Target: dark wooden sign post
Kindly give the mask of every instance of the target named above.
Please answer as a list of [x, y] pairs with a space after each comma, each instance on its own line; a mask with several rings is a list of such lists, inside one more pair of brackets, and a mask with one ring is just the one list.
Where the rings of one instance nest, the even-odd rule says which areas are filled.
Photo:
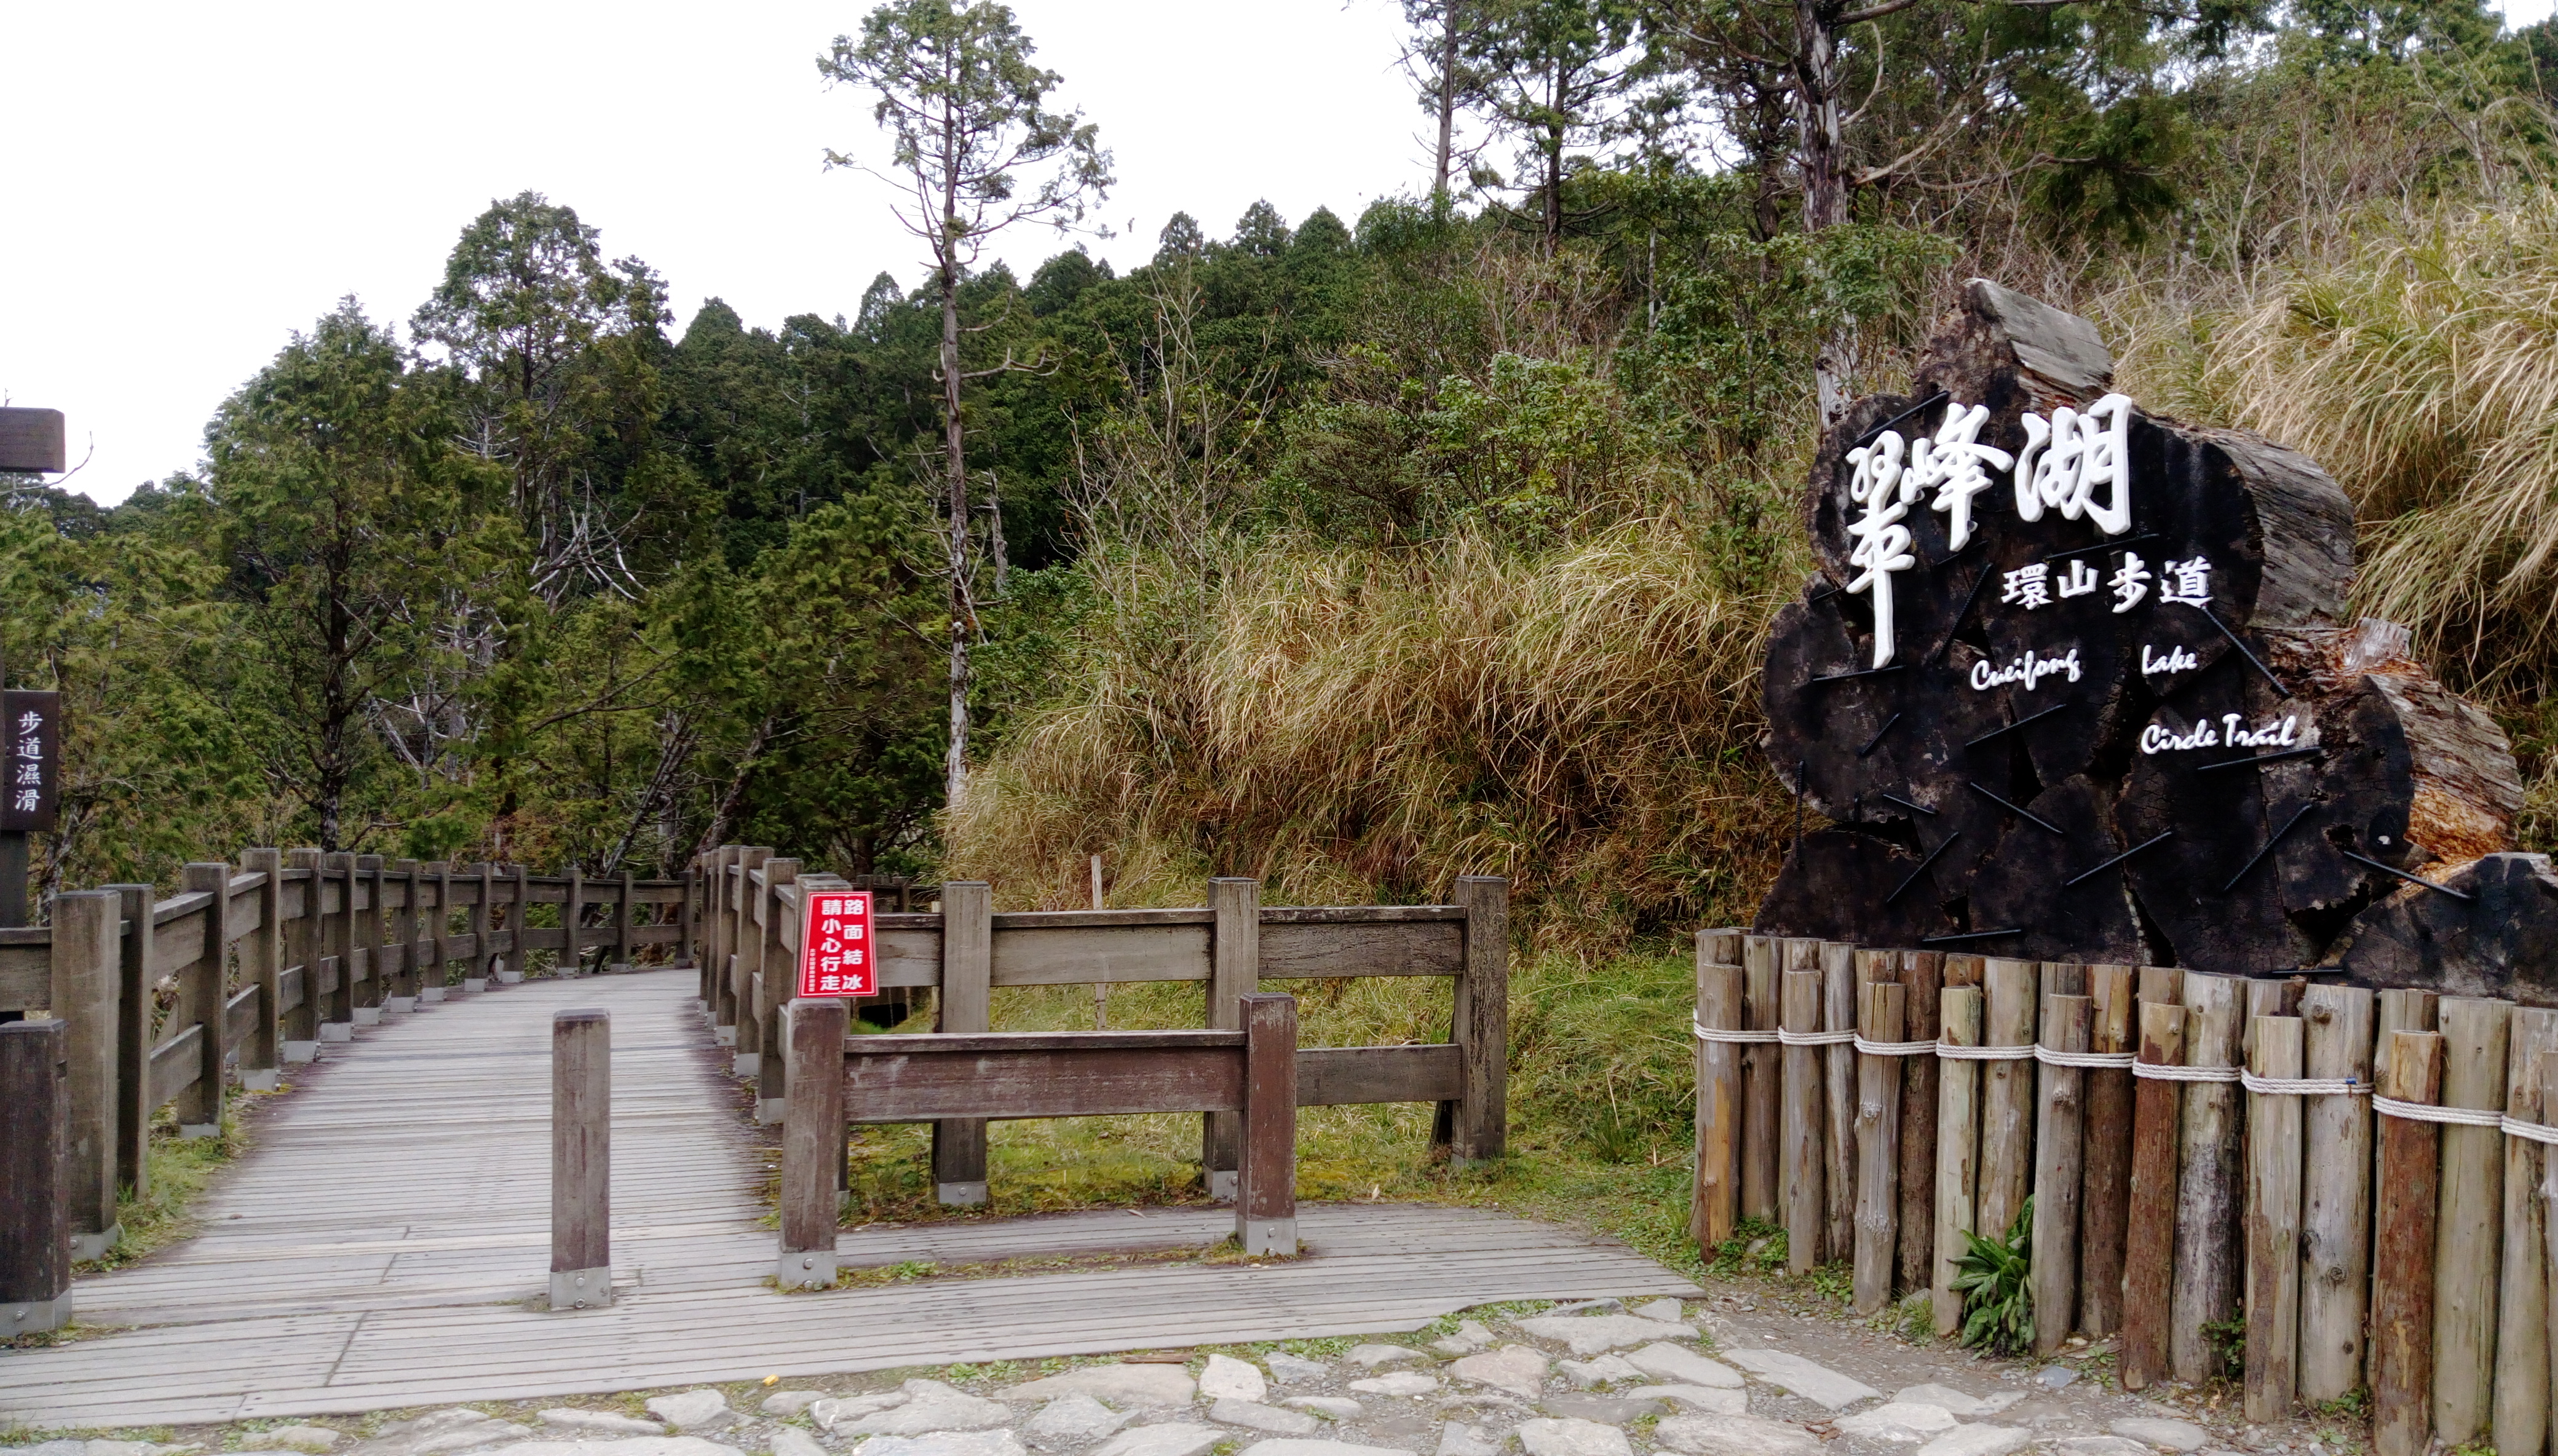
[[[6, 748], [0, 755], [0, 928], [25, 926], [30, 923], [28, 885], [28, 833], [54, 829], [58, 805], [62, 738], [59, 694], [48, 691], [0, 690], [0, 724], [5, 724]], [[0, 474], [62, 474], [67, 468], [66, 418], [56, 409], [0, 408]]]
[[1818, 570], [1773, 628], [1763, 682], [1769, 760], [1816, 826], [1799, 833], [1757, 921], [1767, 933], [2043, 960], [2165, 965], [2264, 974], [2332, 961], [2374, 907], [2468, 896], [2440, 875], [2511, 847], [2521, 786], [2503, 733], [2407, 655], [2404, 630], [2349, 617], [2354, 525], [2348, 499], [2315, 463], [2271, 440], [2152, 416], [2112, 388], [2110, 357], [2088, 322], [1977, 279], [1916, 369], [1911, 392], [1860, 399], [1823, 441], [1803, 504]]

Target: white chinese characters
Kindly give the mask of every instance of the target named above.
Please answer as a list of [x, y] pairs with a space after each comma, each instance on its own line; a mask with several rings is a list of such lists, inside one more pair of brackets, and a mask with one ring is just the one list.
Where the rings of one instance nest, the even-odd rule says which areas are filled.
[[1891, 574], [1909, 570], [1917, 562], [1910, 550], [1913, 534], [1903, 522], [1918, 488], [1906, 478], [1903, 459], [1904, 441], [1896, 432], [1886, 432], [1870, 446], [1850, 451], [1847, 458], [1853, 468], [1848, 497], [1865, 512], [1846, 526], [1853, 543], [1849, 560], [1862, 572], [1844, 588], [1849, 594], [1871, 592], [1875, 626], [1873, 667], [1890, 664], [1896, 652]]
[[[2058, 509], [2065, 519], [2089, 518], [2107, 535], [2120, 535], [2131, 527], [2131, 510], [2128, 433], [2133, 404], [2126, 395], [2110, 392], [2080, 412], [2063, 405], [2048, 420], [2029, 414], [2021, 420], [2029, 442], [2016, 459], [2013, 486], [2020, 516], [2028, 521], [2039, 520], [2047, 510]], [[2094, 498], [2100, 489], [2106, 493], [2102, 505]]]

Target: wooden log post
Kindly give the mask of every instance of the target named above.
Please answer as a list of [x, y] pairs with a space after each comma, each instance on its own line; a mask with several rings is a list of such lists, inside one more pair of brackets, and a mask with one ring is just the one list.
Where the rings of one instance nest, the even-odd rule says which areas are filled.
[[351, 878], [355, 902], [352, 906], [354, 955], [360, 977], [355, 988], [355, 1024], [359, 1027], [379, 1024], [388, 990], [386, 938], [387, 895], [383, 856], [358, 854], [355, 858], [355, 873]]
[[[1239, 1029], [1244, 1026], [1243, 997], [1258, 993], [1260, 882], [1249, 878], [1211, 878], [1208, 892], [1212, 916], [1209, 972], [1206, 993], [1205, 1022], [1209, 1028]], [[1210, 1199], [1223, 1202], [1237, 1197], [1243, 1146], [1243, 1116], [1235, 1112], [1202, 1112], [1202, 1168]], [[1452, 1011], [1452, 1039], [1465, 1035], [1465, 1017]], [[1453, 1134], [1455, 1116], [1452, 1107], [1448, 1121]]]
[[704, 942], [699, 970], [701, 1006], [704, 1015], [716, 1024], [717, 978], [724, 973], [729, 929], [727, 907], [732, 865], [741, 847], [730, 843], [713, 851], [706, 862], [704, 933]]
[[[1899, 1246], [1897, 1287], [1908, 1292], [1931, 1288], [1935, 1248], [1933, 1218], [1936, 1185], [1939, 1060], [1931, 1054], [1903, 1058], [1901, 1097]], [[1905, 987], [1904, 1040], [1932, 1042], [1939, 1037], [1943, 953], [1909, 949], [1900, 953], [1899, 981]]]
[[[2558, 1270], [2558, 1154], [2544, 1153], [2542, 1182], [2536, 1191], [2541, 1205], [2539, 1217], [2543, 1233], [2545, 1268]], [[2539, 1123], [2545, 1127], [2558, 1127], [2558, 1052], [2543, 1052], [2534, 1059], [2531, 1074], [2539, 1094]], [[2558, 1367], [2558, 1296], [2546, 1300], [2548, 1325], [2542, 1337], [2554, 1366]], [[2552, 1387], [2558, 1387], [2558, 1368], [2553, 1369], [2551, 1379]]]
[[[2435, 1435], [2448, 1447], [2469, 1444], [2485, 1433], [2490, 1415], [2502, 1209], [2503, 1133], [2494, 1126], [2446, 1125], [2440, 1135], [2440, 1199], [2435, 1255], [2433, 1422]], [[2484, 999], [2444, 997], [2437, 1007], [2444, 1057], [2440, 1091], [2443, 1105], [2500, 1112], [2504, 1106], [2510, 1005]]]
[[696, 870], [688, 867], [682, 875], [677, 910], [678, 941], [672, 969], [698, 965], [697, 938], [699, 934], [696, 903], [699, 892], [699, 877]]
[[[1790, 1044], [1781, 1048], [1780, 1173], [1789, 1273], [1807, 1273], [1822, 1260], [1825, 1238], [1824, 1175], [1821, 1128], [1825, 1119], [1822, 1047]], [[1799, 1035], [1815, 1034], [1819, 1026], [1822, 974], [1817, 970], [1788, 970], [1782, 973], [1780, 1016], [1782, 1031]]]
[[[1853, 1307], [1860, 1316], [1873, 1316], [1892, 1301], [1897, 1245], [1901, 1058], [1860, 1054], [1857, 1131], [1859, 1159], [1857, 1229], [1853, 1259]], [[1860, 1032], [1869, 1043], [1892, 1043], [1902, 1040], [1906, 989], [1896, 982], [1878, 981], [1866, 986]]]
[[72, 1311], [71, 1206], [69, 1028], [61, 1017], [0, 1023], [0, 1338], [46, 1333], [70, 1324]]
[[[2372, 1116], [2366, 1095], [2323, 1094], [2303, 1098], [2304, 1150], [2299, 1394], [2312, 1403], [2342, 1399], [2363, 1384], [2363, 1341], [2369, 1282]], [[2305, 1075], [2314, 1079], [2345, 1079], [2368, 1087], [2373, 1083], [2374, 994], [2368, 989], [2324, 984], [2309, 989], [2304, 998]]]
[[[2033, 1168], [2032, 1139], [2034, 1125], [2035, 1062], [2021, 1059], [1983, 1062], [1982, 1123], [1975, 1228], [1984, 1238], [2004, 1238], [2031, 1192]], [[2039, 974], [2037, 962], [1991, 957], [1984, 962], [1985, 1010], [1984, 1045], [1994, 1047], [2030, 1047], [2036, 1041]]]
[[[2435, 1031], [2439, 993], [2429, 989], [2405, 988], [2385, 988], [2376, 991], [2375, 1084], [2386, 1079], [2392, 1038], [2397, 1031]], [[2373, 1153], [2373, 1187], [2376, 1196], [2379, 1174], [2377, 1136], [2376, 1129]], [[2377, 1230], [2373, 1236], [2376, 1246]]]
[[[2169, 1080], [2135, 1077], [2130, 1202], [2125, 1231], [2125, 1265], [2120, 1372], [2125, 1389], [2145, 1389], [2168, 1378], [2171, 1372], [2172, 1272], [2177, 1221], [2180, 1128], [2182, 1121], [2182, 1084]], [[2141, 1032], [2138, 1059], [2151, 1066], [2182, 1066], [2187, 1011], [2173, 995], [2140, 1001]]]
[[[982, 882], [952, 881], [942, 885], [942, 955], [937, 1030], [943, 1032], [983, 1032], [991, 1029], [991, 886]], [[936, 1201], [945, 1206], [974, 1207], [987, 1202], [986, 1123], [983, 1119], [942, 1119], [934, 1123], [932, 1159]]]
[[761, 885], [750, 884], [750, 903], [743, 921], [733, 976], [738, 1009], [732, 1074], [741, 1079], [760, 1079], [767, 1022], [763, 983], [781, 980], [781, 968], [788, 954], [783, 943], [784, 887], [794, 884], [802, 871], [799, 859], [778, 856], [767, 859], [761, 868]]
[[229, 1040], [225, 1009], [229, 939], [227, 932], [229, 865], [218, 861], [186, 864], [182, 875], [185, 891], [210, 895], [203, 915], [200, 950], [179, 976], [178, 1007], [170, 1022], [173, 1034], [191, 1025], [200, 1026], [199, 1055], [193, 1067], [194, 1081], [177, 1096], [175, 1112], [181, 1138], [219, 1137], [223, 1118]]
[[[2078, 1214], [2083, 1185], [2084, 1068], [2038, 1063], [2040, 1091], [2035, 1146], [2035, 1211], [2031, 1238], [2036, 1354], [2049, 1358], [2060, 1350], [2072, 1331], [2077, 1281]], [[2074, 992], [2050, 992], [2043, 998], [2040, 1046], [2051, 1053], [2079, 1054], [2088, 1051], [2092, 1008], [2088, 997]], [[2046, 985], [2084, 986], [2084, 968], [2076, 965], [2045, 965]]]
[[[2297, 1392], [2303, 1170], [2302, 1096], [2291, 1092], [2249, 1092], [2246, 1097], [2248, 1174], [2245, 1231], [2246, 1285], [2243, 1404], [2248, 1420], [2262, 1424], [2288, 1418]], [[2305, 1073], [2305, 1028], [2301, 1017], [2260, 1016], [2253, 1018], [2248, 1070], [2258, 1079], [2299, 1080]]]
[[411, 858], [388, 861], [381, 884], [385, 897], [397, 897], [396, 913], [385, 910], [383, 949], [386, 966], [384, 1006], [388, 1013], [404, 1013], [414, 1009], [421, 999], [424, 977], [416, 952], [419, 930], [419, 863]]
[[849, 1018], [849, 1004], [838, 997], [791, 999], [784, 1008], [789, 1062], [781, 1194], [778, 1280], [782, 1289], [831, 1287], [836, 1277], [836, 1239], [841, 1214], [837, 1188], [843, 1169], [843, 1141], [846, 1129], [844, 1048]]
[[[1952, 1288], [1957, 1262], [1968, 1249], [1968, 1237], [1974, 1230], [1974, 1203], [1977, 1179], [1981, 1062], [1946, 1058], [1939, 1067], [1936, 1136], [1936, 1195], [1933, 1217], [1935, 1248], [1929, 1284], [1935, 1331], [1940, 1338], [1953, 1336], [1962, 1324], [1962, 1296]], [[1983, 992], [1976, 986], [1946, 986], [1940, 993], [1940, 1042], [1955, 1048], [1981, 1045]]]
[[[831, 877], [810, 874], [798, 860], [776, 858], [765, 863], [767, 887], [760, 904], [762, 923], [741, 1002], [738, 1065], [741, 1076], [752, 1075], [757, 1081], [756, 1120], [768, 1124], [782, 1121], [786, 1114], [786, 1059], [782, 1046], [782, 1008], [797, 993], [797, 946], [804, 919], [799, 912], [812, 881], [832, 884]], [[795, 887], [796, 896], [785, 900], [783, 887]], [[749, 1023], [753, 1025], [753, 1050], [747, 1048]], [[747, 1070], [749, 1055], [755, 1058], [751, 1072]]]
[[772, 849], [762, 846], [742, 846], [730, 870], [722, 951], [713, 979], [715, 1037], [721, 1046], [736, 1046], [739, 1009], [736, 988], [737, 963], [746, 949], [748, 938], [756, 934], [753, 910], [754, 876], [772, 856]]
[[[2375, 1198], [2375, 1242], [2369, 1359], [2375, 1456], [2422, 1456], [2431, 1446], [2436, 1230], [2439, 1212], [2440, 1124], [2384, 1114], [2378, 1125], [2379, 1167]], [[2402, 1031], [2392, 1033], [2378, 1087], [2380, 1094], [2402, 1102], [2433, 1103], [2439, 1099], [2444, 1045], [2439, 1033]]]
[[632, 955], [635, 903], [635, 875], [627, 868], [621, 873], [615, 905], [615, 946], [613, 970], [627, 972], [633, 968]]
[[[1743, 1113], [1741, 1143], [1741, 1192], [1743, 1217], [1775, 1223], [1780, 1216], [1777, 1130], [1779, 1093], [1777, 1046], [1772, 1044], [1745, 1044], [1743, 1050]], [[1747, 1030], [1773, 1032], [1778, 1028], [1782, 946], [1777, 938], [1751, 935], [1744, 940], [1744, 1022]]]
[[527, 974], [531, 908], [534, 902], [529, 867], [521, 863], [511, 866], [511, 895], [504, 901], [508, 906], [508, 962], [497, 969], [495, 976], [499, 985], [519, 984]]
[[287, 1064], [305, 1064], [317, 1058], [318, 1028], [323, 995], [319, 964], [322, 954], [322, 885], [317, 848], [296, 847], [286, 855], [288, 870], [299, 874], [302, 891], [300, 914], [289, 921], [285, 961], [301, 968], [301, 993], [295, 1005], [280, 1014], [279, 1029], [282, 1061]]
[[[1823, 1047], [1823, 1124], [1822, 1135], [1824, 1205], [1823, 1247], [1831, 1260], [1852, 1258], [1855, 1243], [1857, 1054], [1851, 1042]], [[1858, 1024], [1860, 987], [1869, 977], [1857, 969], [1870, 956], [1889, 955], [1890, 951], [1867, 951], [1841, 942], [1822, 942], [1822, 1031], [1852, 1033]]]
[[[1298, 1251], [1294, 1187], [1297, 1104], [1296, 1056], [1298, 1026], [1296, 1001], [1287, 994], [1251, 991], [1239, 997], [1241, 1028], [1244, 1032], [1244, 1107], [1241, 1112], [1239, 1177], [1235, 1197], [1235, 1236], [1245, 1256], [1294, 1256]], [[1254, 888], [1257, 915], [1257, 881], [1245, 881]]]
[[[2549, 1430], [2550, 1360], [2544, 1215], [2541, 1197], [2546, 1146], [2525, 1136], [2503, 1138], [2502, 1220], [2491, 1427], [2499, 1452], [2538, 1453], [2546, 1446]], [[2541, 1123], [2540, 1058], [2558, 1048], [2558, 1010], [2515, 1008], [2509, 1022], [2505, 1113], [2520, 1123]]]
[[[2082, 1082], [2084, 1096], [2077, 1329], [2094, 1340], [2120, 1329], [2125, 1230], [2128, 1217], [2133, 1125], [2133, 1075], [2128, 1067], [2087, 1069]], [[2117, 1057], [2137, 1052], [2136, 970], [2131, 966], [2099, 964], [2087, 966], [2090, 1005], [2090, 1051]]]
[[[119, 996], [118, 914], [122, 904], [119, 891], [60, 893], [51, 898], [50, 1010], [66, 1024], [63, 1052], [68, 1102], [67, 1171], [62, 1185], [73, 1259], [90, 1259], [104, 1254], [122, 1238], [116, 1200], [123, 1146], [120, 1117], [123, 1088], [133, 1082], [135, 1102], [146, 1100], [149, 1052], [140, 1054], [138, 1072], [129, 1072], [123, 1059]], [[131, 1179], [147, 1188], [144, 1162], [137, 1156]], [[150, 1014], [147, 997], [138, 1013], [147, 1038]]]
[[[2189, 1082], [2185, 1089], [2176, 1231], [2171, 1361], [2177, 1379], [2198, 1385], [2214, 1375], [2217, 1357], [2203, 1328], [2227, 1320], [2238, 1307], [2242, 1290], [2238, 1243], [2243, 1208], [2237, 1156], [2243, 1129], [2236, 1082]], [[2187, 1012], [2186, 1066], [2236, 1069], [2243, 1035], [2243, 991], [2238, 978], [2188, 972], [2182, 979]]]
[[[1740, 1113], [1740, 1063], [1738, 1046], [1695, 1035], [1695, 1156], [1689, 1224], [1689, 1236], [1705, 1253], [1732, 1237], [1738, 1213], [1738, 1121]], [[1695, 1026], [1700, 1029], [1741, 1030], [1740, 933], [1732, 930], [1698, 930], [1695, 942]]]
[[317, 1008], [317, 1041], [324, 1044], [351, 1041], [354, 1016], [353, 923], [355, 895], [352, 853], [326, 852], [320, 855], [314, 878], [315, 893], [321, 900], [314, 929], [319, 943], [317, 952], [326, 963], [321, 978], [325, 989]]
[[[149, 1192], [148, 1164], [149, 1110], [145, 1106], [155, 1014], [151, 969], [156, 937], [152, 913], [156, 890], [149, 884], [121, 884], [105, 888], [117, 897], [116, 908], [105, 913], [115, 945], [114, 982], [110, 997], [114, 1012], [114, 1094], [115, 1118], [113, 1162], [118, 1185], [137, 1200]], [[59, 919], [54, 940], [56, 957], [63, 955]]]
[[466, 995], [484, 994], [497, 960], [493, 948], [495, 926], [494, 910], [497, 880], [494, 865], [484, 861], [477, 865], [477, 896], [469, 911], [468, 932], [474, 943], [474, 953], [465, 969], [462, 987]]
[[281, 850], [256, 846], [242, 851], [242, 871], [263, 876], [256, 894], [258, 926], [241, 944], [242, 978], [256, 988], [255, 1013], [248, 1035], [237, 1044], [236, 1061], [242, 1087], [249, 1092], [273, 1092], [279, 1085], [281, 1058], [279, 1017], [280, 987], [288, 939], [283, 921], [284, 873]]
[[[566, 889], [561, 915], [563, 944], [554, 973], [565, 977], [586, 974], [584, 954], [586, 946], [584, 921], [589, 899], [581, 866], [573, 862], [566, 869]], [[741, 1036], [752, 1036], [745, 1028], [752, 1021], [742, 1015], [739, 1022]], [[742, 992], [742, 984], [732, 988]], [[752, 936], [751, 927], [745, 934]]]
[[550, 1307], [554, 1311], [605, 1307], [613, 1303], [610, 1239], [610, 1166], [611, 1053], [610, 1016], [605, 1010], [561, 1010], [553, 1016], [553, 1068]]
[[427, 940], [430, 972], [427, 989], [433, 993], [430, 999], [441, 1001], [451, 992], [448, 982], [454, 957], [454, 935], [452, 927], [452, 912], [456, 904], [454, 888], [455, 866], [449, 861], [436, 861], [427, 866], [434, 876], [432, 883], [433, 915]]
[[[1735, 1235], [1740, 1208], [1740, 1130], [1742, 1114], [1742, 1049], [1738, 1044], [1699, 1036], [1697, 1042], [1696, 1167], [1690, 1217], [1690, 1234], [1705, 1254]], [[1743, 1030], [1743, 972], [1738, 962], [1738, 937], [1727, 940], [1719, 932], [1698, 932], [1695, 1025], [1707, 1030]], [[1732, 961], [1707, 958], [1716, 955], [1733, 955]]]

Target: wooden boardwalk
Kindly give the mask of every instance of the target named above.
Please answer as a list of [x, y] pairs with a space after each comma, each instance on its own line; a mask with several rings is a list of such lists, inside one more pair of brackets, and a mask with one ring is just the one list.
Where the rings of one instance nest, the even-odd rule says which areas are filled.
[[[68, 1428], [201, 1422], [1169, 1346], [1410, 1330], [1460, 1308], [1492, 1300], [1698, 1292], [1687, 1281], [1614, 1243], [1489, 1212], [1393, 1205], [1306, 1206], [1300, 1216], [1308, 1257], [1265, 1267], [1179, 1263], [782, 1296], [768, 1285], [776, 1237], [764, 1224], [765, 1157], [743, 1128], [694, 1002], [691, 970], [531, 983], [420, 1010], [365, 1031], [264, 1117], [256, 1146], [202, 1203], [203, 1234], [141, 1265], [77, 1283], [78, 1323], [118, 1330], [50, 1349], [0, 1352], [0, 1424]], [[547, 1273], [549, 1023], [553, 1010], [603, 1006], [614, 1014], [613, 1245], [617, 1306], [558, 1315], [541, 1308]], [[844, 1234], [838, 1244], [848, 1263], [979, 1262], [1026, 1254], [1204, 1246], [1232, 1232], [1229, 1211], [1176, 1209], [936, 1223]]]

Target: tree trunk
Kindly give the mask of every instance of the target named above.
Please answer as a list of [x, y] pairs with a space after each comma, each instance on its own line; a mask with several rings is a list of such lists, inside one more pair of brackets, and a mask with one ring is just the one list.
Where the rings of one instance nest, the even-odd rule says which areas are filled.
[[1454, 118], [1457, 110], [1460, 0], [1446, 0], [1443, 16], [1437, 106], [1439, 123], [1434, 176], [1434, 199], [1448, 196], [1453, 157]]
[[[947, 557], [950, 644], [948, 677], [949, 728], [945, 767], [945, 804], [957, 805], [967, 783], [968, 692], [971, 684], [970, 634], [974, 625], [969, 556], [970, 521], [962, 420], [956, 262], [953, 257], [956, 200], [952, 187], [945, 185], [945, 228], [936, 245], [942, 320], [940, 364], [948, 509]], [[956, 168], [949, 168], [943, 175], [955, 181]]]
[[[1796, 0], [1794, 11], [1793, 106], [1798, 134], [1798, 167], [1803, 193], [1802, 228], [1807, 235], [1848, 220], [1849, 214], [1831, 12], [1820, 0]], [[1842, 322], [1825, 337], [1815, 361], [1816, 399], [1824, 428], [1837, 424], [1853, 399], [1854, 342], [1851, 328]]]

